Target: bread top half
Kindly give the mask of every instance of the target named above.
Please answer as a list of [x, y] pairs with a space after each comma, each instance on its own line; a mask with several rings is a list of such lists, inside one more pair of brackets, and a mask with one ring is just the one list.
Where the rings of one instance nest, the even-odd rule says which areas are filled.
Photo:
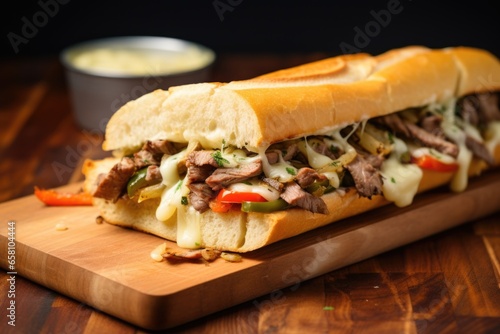
[[330, 58], [244, 80], [225, 83], [214, 82], [193, 84], [173, 87], [167, 90], [156, 90], [126, 104], [115, 113], [107, 125], [103, 146], [105, 150], [123, 152], [139, 146], [147, 140], [164, 139], [177, 143], [200, 142], [204, 148], [220, 148], [223, 143], [246, 148], [255, 152], [276, 142], [310, 135], [327, 133], [340, 127], [413, 107], [445, 102], [449, 99], [475, 93], [500, 90], [500, 61], [486, 50], [466, 47], [431, 49], [419, 46], [408, 46], [376, 56], [366, 54], [344, 55]]

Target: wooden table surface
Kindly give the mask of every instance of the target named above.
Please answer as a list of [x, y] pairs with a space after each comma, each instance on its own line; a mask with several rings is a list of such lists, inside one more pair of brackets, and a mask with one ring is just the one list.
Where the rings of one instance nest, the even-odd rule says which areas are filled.
[[[500, 333], [500, 211], [493, 215], [471, 222], [364, 261], [298, 284], [294, 288], [263, 296], [171, 330], [176, 333], [364, 333]], [[73, 118], [63, 71], [56, 57], [29, 59], [18, 58], [0, 61], [0, 203], [32, 194], [34, 185], [51, 188], [82, 180], [80, 169], [83, 159], [107, 156], [101, 149], [102, 138], [90, 132], [79, 129]], [[16, 327], [9, 325], [8, 311], [10, 287], [7, 274], [3, 269], [0, 273], [0, 333], [143, 333], [147, 331], [124, 322], [27, 280], [20, 276], [15, 276]], [[212, 72], [212, 81], [225, 81], [248, 78], [270, 71], [322, 58], [324, 53], [300, 55], [253, 54], [220, 54]], [[0, 224], [7, 224], [9, 217], [1, 217]], [[2, 249], [2, 257], [7, 253]]]

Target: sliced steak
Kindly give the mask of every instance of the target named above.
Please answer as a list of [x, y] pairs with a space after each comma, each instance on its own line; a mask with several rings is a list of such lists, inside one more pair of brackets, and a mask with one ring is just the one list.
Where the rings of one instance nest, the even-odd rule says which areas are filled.
[[479, 110], [481, 122], [484, 124], [491, 121], [500, 121], [500, 114], [499, 97], [498, 93], [484, 93], [477, 96], [479, 104]]
[[215, 197], [216, 193], [205, 183], [193, 183], [188, 185], [189, 190], [190, 188], [189, 199], [191, 204], [198, 212], [202, 213], [209, 209], [209, 204], [211, 200]]
[[356, 189], [361, 196], [365, 197], [370, 198], [375, 195], [378, 195], [382, 193], [382, 187], [383, 181], [378, 169], [371, 164], [362, 155], [358, 154], [346, 167], [346, 168], [350, 173], [354, 181]]
[[405, 137], [414, 139], [426, 146], [433, 148], [442, 153], [449, 155], [456, 158], [459, 150], [457, 145], [429, 132], [415, 124], [407, 120], [403, 119], [398, 115], [394, 114], [390, 114], [379, 118], [378, 120], [390, 128], [396, 133], [404, 135]]
[[426, 131], [440, 138], [445, 138], [445, 135], [441, 127], [442, 119], [442, 117], [432, 114], [431, 114], [424, 116], [420, 121], [420, 126]]
[[273, 149], [266, 152], [266, 156], [268, 161], [271, 165], [279, 162], [280, 153], [282, 156], [283, 160], [288, 161], [292, 160], [299, 152], [298, 144], [294, 143], [285, 147]]
[[284, 188], [284, 184], [276, 180], [277, 179], [269, 178], [266, 177], [262, 179], [262, 181], [269, 185], [273, 188], [281, 192]]
[[466, 136], [466, 140], [465, 143], [468, 149], [471, 150], [474, 155], [479, 158], [483, 160], [491, 166], [495, 165], [495, 160], [488, 149], [487, 148], [483, 143], [470, 136]]
[[133, 154], [134, 162], [134, 163], [138, 169], [151, 165], [160, 165], [162, 156], [164, 154], [155, 154], [149, 151], [145, 150], [141, 150]]
[[138, 169], [145, 167], [149, 165], [160, 165], [162, 158], [164, 154], [173, 155], [177, 152], [174, 146], [171, 142], [164, 140], [158, 140], [154, 141], [147, 141], [140, 150], [133, 155], [135, 164]]
[[187, 180], [188, 184], [190, 184], [196, 182], [203, 182], [214, 172], [216, 168], [210, 165], [196, 166], [198, 165], [190, 165], [187, 169]]
[[285, 161], [289, 161], [293, 159], [299, 151], [299, 149], [298, 144], [294, 143], [292, 143], [288, 145], [283, 152], [283, 158]]
[[279, 154], [280, 154], [278, 150], [274, 150], [266, 152], [266, 157], [268, 161], [269, 165], [270, 163], [271, 165], [276, 163], [279, 162]]
[[156, 140], [154, 141], [148, 141], [143, 145], [142, 150], [145, 150], [150, 152], [154, 154], [165, 154], [172, 155], [176, 153], [177, 153], [177, 151], [174, 145], [170, 142], [166, 140]]
[[204, 181], [215, 191], [219, 190], [233, 183], [240, 182], [248, 179], [252, 177], [260, 175], [262, 172], [262, 161], [259, 159], [250, 163], [239, 166], [241, 167], [229, 168], [218, 168]]
[[480, 120], [479, 111], [479, 102], [476, 95], [470, 95], [463, 98], [458, 102], [458, 108], [460, 117], [473, 125], [478, 125]]
[[328, 180], [326, 176], [322, 174], [319, 174], [318, 172], [311, 168], [305, 167], [299, 169], [297, 174], [296, 177], [296, 182], [299, 184], [301, 188], [305, 188], [309, 186], [315, 182], [316, 181], [323, 181]]
[[159, 166], [155, 165], [151, 165], [147, 167], [147, 170], [145, 180], [146, 182], [147, 180], [148, 184], [154, 184], [158, 183], [162, 181], [162, 177]]
[[315, 141], [313, 145], [310, 145], [312, 149], [316, 152], [326, 156], [333, 160], [337, 159], [343, 152], [342, 153], [340, 149], [334, 149], [330, 146], [329, 146], [323, 141]]
[[[368, 163], [375, 168], [375, 169], [380, 170], [381, 166], [384, 161], [385, 160], [383, 156], [378, 155], [366, 154], [361, 154], [361, 155], [364, 159]], [[358, 155], [360, 154], [358, 150]]]
[[407, 137], [410, 137], [410, 133], [404, 122], [402, 118], [395, 114], [390, 114], [388, 115], [382, 116], [375, 119], [375, 121], [383, 125], [384, 125], [396, 133], [402, 134]]
[[488, 122], [500, 120], [499, 93], [491, 93], [472, 94], [465, 97], [459, 101], [459, 114], [464, 120], [474, 125], [487, 124]]
[[209, 165], [217, 168], [219, 166], [213, 156], [214, 151], [210, 150], [201, 150], [199, 151], [194, 151], [188, 154], [186, 166], [187, 165], [189, 169], [190, 164], [191, 165], [201, 166], [205, 165]]
[[305, 191], [295, 182], [288, 182], [285, 186], [285, 190], [281, 193], [280, 197], [288, 203], [292, 205], [297, 206], [314, 213], [328, 214], [328, 209], [325, 202], [321, 198], [313, 196], [313, 195]]
[[128, 181], [136, 171], [137, 169], [132, 158], [124, 157], [121, 161], [115, 164], [112, 168], [107, 174], [103, 174], [99, 178], [97, 187], [93, 195], [94, 197], [106, 199], [111, 201], [116, 202], [123, 193]]

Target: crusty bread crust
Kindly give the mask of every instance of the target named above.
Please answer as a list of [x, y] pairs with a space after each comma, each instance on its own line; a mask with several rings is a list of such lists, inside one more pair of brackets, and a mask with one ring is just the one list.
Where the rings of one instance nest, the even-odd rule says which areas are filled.
[[126, 104], [108, 121], [104, 150], [127, 150], [149, 139], [159, 138], [182, 143], [198, 140], [205, 148], [219, 148], [223, 140], [229, 144], [254, 150], [285, 139], [329, 131], [338, 127], [407, 108], [443, 101], [451, 97], [477, 91], [496, 90], [500, 88], [500, 64], [494, 56], [482, 50], [464, 47], [435, 50], [413, 46], [390, 51], [379, 56], [357, 55], [336, 57], [264, 75], [253, 79], [223, 83], [203, 83], [174, 87], [166, 91], [158, 90]]
[[[342, 56], [268, 74], [253, 79], [228, 83], [206, 83], [174, 87], [166, 91], [157, 90], [125, 105], [115, 115], [108, 124], [104, 149], [129, 151], [146, 140], [163, 139], [181, 143], [198, 140], [205, 148], [220, 148], [222, 141], [240, 147], [256, 150], [272, 143], [307, 135], [324, 133], [333, 129], [374, 117], [435, 102], [441, 102], [470, 93], [500, 90], [500, 63], [494, 56], [483, 50], [462, 47], [435, 50], [415, 46], [390, 51], [382, 55], [374, 57], [367, 55]], [[247, 252], [318, 227], [388, 204], [382, 196], [375, 196], [370, 199], [360, 197], [353, 188], [344, 193], [336, 192], [323, 196], [329, 211], [329, 215], [315, 214], [298, 208], [269, 214], [233, 212], [218, 214], [209, 210], [202, 215], [201, 224], [202, 246], [237, 252]], [[177, 228], [175, 218], [163, 223], [156, 220], [155, 212], [160, 200], [154, 199], [138, 204], [131, 200], [120, 200], [115, 203], [96, 198], [93, 203], [107, 222], [153, 234], [175, 241]], [[117, 160], [111, 157], [102, 161], [87, 161], [83, 169], [86, 178], [85, 189], [91, 193], [99, 173], [108, 171]], [[418, 192], [422, 192], [449, 183], [452, 177], [451, 173], [425, 172]], [[473, 162], [469, 175], [478, 175], [487, 166], [482, 162]], [[496, 161], [500, 165], [500, 147], [496, 147]]]
[[460, 96], [473, 93], [482, 93], [500, 90], [500, 62], [497, 58], [487, 51], [479, 49], [461, 47], [445, 49], [444, 51], [452, 55], [455, 62], [460, 71], [460, 76], [455, 95]]

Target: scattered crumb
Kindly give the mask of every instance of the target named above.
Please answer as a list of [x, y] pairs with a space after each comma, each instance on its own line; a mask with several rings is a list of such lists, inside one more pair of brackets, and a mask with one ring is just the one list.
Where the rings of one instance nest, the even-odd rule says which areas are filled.
[[64, 231], [68, 229], [68, 227], [63, 223], [57, 223], [55, 227], [56, 231]]
[[238, 262], [242, 261], [242, 256], [239, 254], [234, 253], [222, 252], [220, 256], [225, 260], [229, 262]]
[[151, 258], [156, 261], [159, 262], [163, 261], [164, 257], [162, 256], [166, 253], [167, 249], [167, 243], [162, 243], [153, 250], [150, 254]]
[[154, 261], [161, 262], [165, 259], [176, 262], [179, 261], [194, 262], [198, 262], [207, 264], [214, 261], [220, 257], [221, 258], [228, 262], [241, 262], [243, 259], [241, 255], [236, 253], [223, 252], [211, 248], [197, 249], [177, 249], [169, 248], [166, 242], [156, 247], [150, 254], [150, 256]]
[[99, 217], [96, 217], [96, 224], [103, 224], [104, 220], [105, 219], [101, 216], [97, 216]]

